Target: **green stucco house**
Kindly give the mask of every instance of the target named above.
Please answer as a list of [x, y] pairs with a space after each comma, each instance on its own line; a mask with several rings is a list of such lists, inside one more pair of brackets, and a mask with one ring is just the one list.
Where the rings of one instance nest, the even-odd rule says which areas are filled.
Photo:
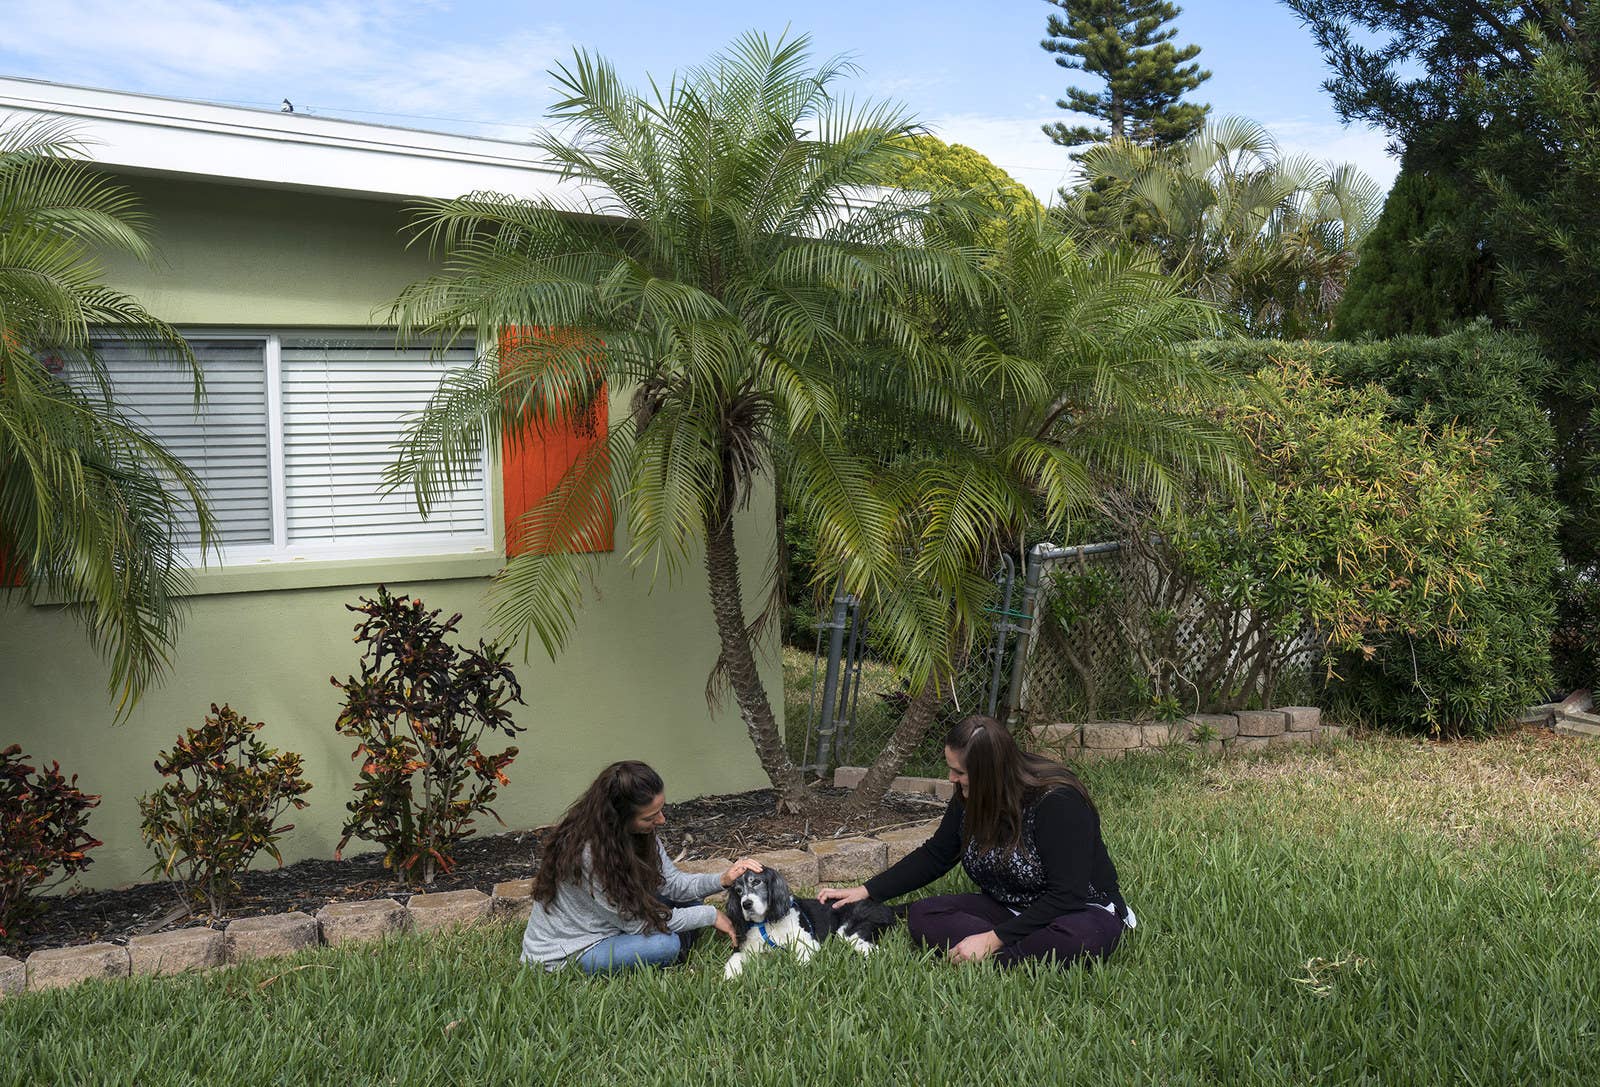
[[[161, 259], [155, 268], [112, 263], [107, 279], [186, 332], [205, 368], [209, 397], [196, 416], [185, 381], [128, 353], [108, 352], [120, 397], [202, 475], [220, 519], [223, 555], [196, 559], [195, 590], [170, 674], [123, 723], [113, 723], [104, 665], [62, 608], [10, 601], [0, 609], [0, 740], [79, 776], [79, 786], [104, 796], [89, 829], [105, 842], [83, 882], [99, 887], [139, 880], [151, 859], [139, 841], [136, 797], [159, 784], [153, 757], [219, 702], [266, 723], [265, 742], [303, 753], [313, 789], [284, 850], [287, 860], [332, 854], [355, 774], [350, 741], [333, 731], [339, 695], [328, 679], [357, 669], [349, 604], [381, 582], [465, 618], [464, 636], [480, 638], [487, 581], [503, 561], [508, 471], [488, 449], [474, 482], [426, 522], [403, 495], [383, 496], [378, 484], [401, 420], [423, 404], [450, 360], [398, 349], [383, 322], [398, 291], [431, 270], [426, 252], [403, 244], [408, 200], [487, 190], [524, 195], [555, 192], [560, 182], [527, 147], [516, 143], [1, 78], [0, 118], [45, 114], [72, 121], [97, 163], [139, 193], [154, 223]], [[704, 690], [718, 647], [699, 565], [671, 585], [629, 572], [620, 527], [567, 651], [554, 663], [537, 647], [514, 656], [527, 705], [519, 714], [521, 752], [496, 807], [513, 829], [550, 822], [604, 763], [626, 757], [646, 759], [663, 772], [671, 798], [757, 787], [766, 783], [734, 707], [708, 711]], [[738, 529], [752, 564], [772, 546], [773, 510], [756, 502]], [[775, 655], [766, 678], [781, 709], [780, 677]]]

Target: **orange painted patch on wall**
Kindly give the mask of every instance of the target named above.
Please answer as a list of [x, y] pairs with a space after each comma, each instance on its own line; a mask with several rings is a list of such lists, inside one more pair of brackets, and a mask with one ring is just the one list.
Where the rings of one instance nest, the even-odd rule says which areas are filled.
[[4, 540], [0, 538], [0, 588], [12, 588], [19, 587], [26, 583], [26, 567], [22, 562], [14, 557], [12, 551]]
[[[610, 551], [614, 549], [613, 515], [609, 495], [609, 465], [606, 442], [609, 418], [607, 386], [596, 363], [588, 356], [593, 383], [585, 389], [583, 375], [570, 373], [575, 335], [567, 330], [525, 326], [501, 330], [499, 341], [501, 371], [526, 370], [537, 385], [546, 384], [571, 402], [540, 405], [530, 412], [532, 418], [518, 433], [506, 433], [502, 443], [502, 473], [507, 555]], [[545, 384], [537, 379], [548, 372], [557, 378]]]

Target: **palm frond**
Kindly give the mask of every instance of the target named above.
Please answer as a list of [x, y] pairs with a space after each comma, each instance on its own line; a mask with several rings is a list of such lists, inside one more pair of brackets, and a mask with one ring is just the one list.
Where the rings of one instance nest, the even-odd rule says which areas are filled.
[[[197, 526], [202, 553], [214, 543], [214, 524], [199, 480], [188, 468], [121, 413], [97, 342], [113, 338], [136, 343], [192, 373], [197, 407], [203, 392], [201, 372], [182, 336], [127, 295], [100, 284], [96, 251], [118, 252], [141, 260], [149, 257], [148, 223], [133, 195], [80, 162], [84, 149], [68, 124], [37, 120], [0, 128], [0, 545], [25, 573], [24, 598], [64, 600], [110, 665], [109, 685], [121, 715], [164, 673], [179, 627], [189, 574], [178, 542], [188, 524]], [[80, 379], [71, 385], [47, 371], [41, 360], [48, 355], [63, 360]]]

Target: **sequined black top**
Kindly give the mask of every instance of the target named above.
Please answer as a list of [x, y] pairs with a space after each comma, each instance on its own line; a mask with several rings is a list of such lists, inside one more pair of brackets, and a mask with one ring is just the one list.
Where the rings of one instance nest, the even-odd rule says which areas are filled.
[[898, 863], [867, 882], [866, 887], [873, 898], [883, 902], [919, 888], [947, 873], [959, 861], [979, 889], [1018, 914], [994, 929], [1006, 945], [1023, 938], [1063, 914], [1095, 904], [1107, 904], [1124, 910], [1115, 868], [1101, 838], [1098, 812], [1076, 789], [1062, 787], [1032, 798], [1025, 806], [1023, 831], [1017, 849], [981, 850], [971, 843], [963, 847], [964, 804], [960, 797], [953, 798], [934, 837]]

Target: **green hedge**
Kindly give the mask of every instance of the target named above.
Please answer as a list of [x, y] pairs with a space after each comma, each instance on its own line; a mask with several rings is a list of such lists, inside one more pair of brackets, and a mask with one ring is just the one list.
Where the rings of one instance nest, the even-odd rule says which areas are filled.
[[1555, 535], [1559, 509], [1552, 494], [1553, 431], [1537, 397], [1550, 378], [1551, 364], [1526, 339], [1493, 331], [1481, 322], [1444, 337], [1408, 337], [1358, 344], [1229, 340], [1203, 348], [1245, 373], [1301, 362], [1323, 376], [1351, 386], [1379, 385], [1388, 391], [1386, 411], [1397, 421], [1441, 433], [1451, 424], [1467, 434], [1487, 439], [1480, 482], [1490, 513], [1481, 584], [1462, 585], [1439, 620], [1450, 639], [1393, 637], [1371, 654], [1349, 653], [1338, 661], [1339, 680], [1328, 691], [1332, 709], [1347, 717], [1435, 732], [1480, 734], [1506, 724], [1523, 708], [1548, 696], [1551, 686], [1551, 638], [1558, 559]]

